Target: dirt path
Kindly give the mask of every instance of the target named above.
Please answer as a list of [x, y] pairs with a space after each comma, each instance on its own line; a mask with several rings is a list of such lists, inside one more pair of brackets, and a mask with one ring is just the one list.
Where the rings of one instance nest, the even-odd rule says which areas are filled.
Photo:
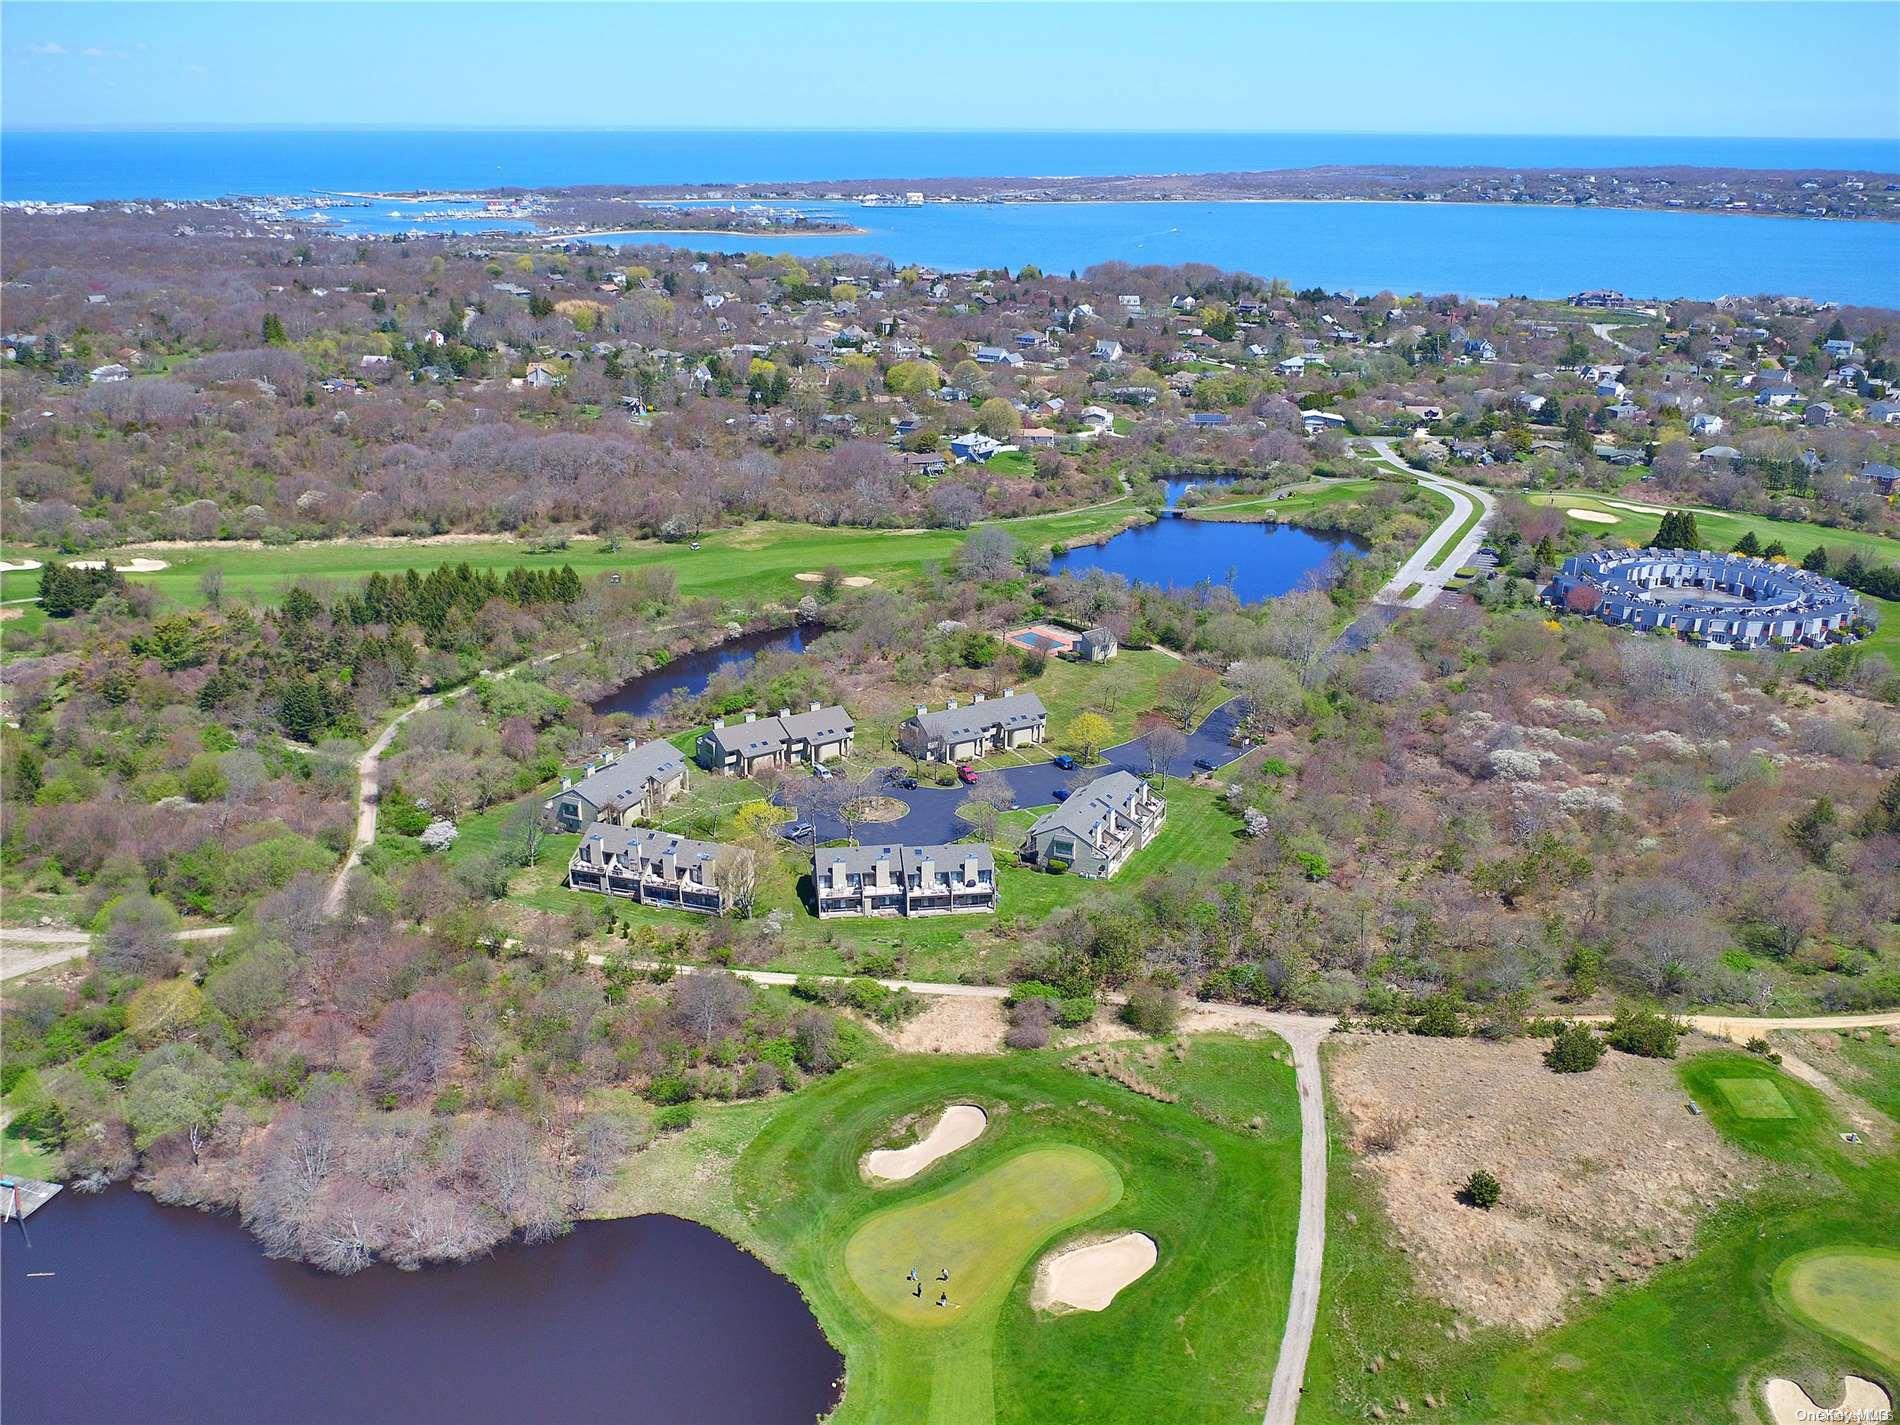
[[[38, 927], [0, 928], [0, 980], [10, 979], [82, 957], [89, 952], [94, 937], [84, 931]], [[181, 930], [173, 937], [181, 942], [223, 938], [233, 933], [234, 926], [214, 926]]]
[[[357, 824], [346, 860], [334, 877], [326, 895], [324, 908], [327, 915], [335, 916], [342, 907], [349, 875], [360, 863], [363, 854], [375, 839], [381, 761], [402, 725], [417, 714], [446, 704], [467, 694], [475, 685], [471, 682], [444, 693], [426, 695], [393, 718], [357, 761]], [[564, 649], [509, 667], [492, 676], [503, 678], [513, 676], [519, 669], [546, 665], [574, 650]]]

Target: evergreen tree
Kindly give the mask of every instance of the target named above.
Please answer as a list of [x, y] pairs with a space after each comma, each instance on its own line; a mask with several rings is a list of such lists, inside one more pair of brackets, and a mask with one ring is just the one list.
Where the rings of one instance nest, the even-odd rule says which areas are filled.
[[1802, 559], [1801, 566], [1804, 570], [1820, 574], [1827, 574], [1829, 567], [1829, 555], [1824, 545], [1816, 545]]
[[1783, 543], [1778, 539], [1768, 544], [1761, 552], [1764, 558], [1774, 559], [1787, 557], [1787, 551]]
[[266, 346], [279, 346], [288, 344], [288, 338], [280, 317], [274, 313], [265, 313], [261, 325], [261, 337]]
[[1758, 556], [1761, 552], [1761, 545], [1755, 533], [1750, 529], [1734, 544], [1732, 552], [1749, 556]]

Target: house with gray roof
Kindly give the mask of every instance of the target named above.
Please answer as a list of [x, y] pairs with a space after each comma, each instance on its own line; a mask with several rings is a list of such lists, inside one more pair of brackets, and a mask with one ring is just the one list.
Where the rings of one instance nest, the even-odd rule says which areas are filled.
[[821, 919], [845, 916], [914, 916], [995, 911], [998, 897], [994, 858], [989, 846], [977, 843], [918, 845], [889, 844], [820, 849], [813, 854], [813, 882], [817, 913]]
[[1103, 880], [1115, 874], [1134, 853], [1151, 843], [1165, 821], [1166, 804], [1145, 781], [1124, 770], [1091, 781], [1033, 823], [1020, 850], [1025, 861], [1046, 868], [1053, 862], [1063, 862], [1074, 874]]
[[1075, 656], [1080, 661], [1091, 663], [1104, 663], [1114, 658], [1118, 651], [1118, 642], [1112, 631], [1103, 626], [1096, 626], [1084, 632], [1075, 643]]
[[695, 759], [703, 769], [727, 775], [748, 775], [766, 766], [815, 765], [848, 755], [854, 745], [855, 722], [842, 706], [825, 707], [814, 700], [806, 711], [796, 714], [782, 708], [776, 716], [761, 718], [748, 712], [742, 722], [729, 725], [720, 718], [697, 740]]
[[899, 727], [898, 742], [908, 754], [921, 760], [953, 763], [977, 758], [997, 751], [1042, 743], [1047, 733], [1047, 711], [1036, 694], [1018, 694], [1011, 688], [1000, 697], [987, 699], [979, 693], [968, 707], [952, 699], [946, 708], [935, 712], [922, 705]]
[[715, 915], [724, 913], [731, 905], [730, 892], [721, 875], [735, 849], [721, 844], [688, 839], [655, 829], [598, 824], [587, 830], [571, 859], [567, 878], [570, 888], [629, 898], [643, 904]]
[[580, 781], [563, 778], [561, 791], [544, 805], [558, 831], [573, 832], [597, 821], [626, 826], [642, 818], [651, 818], [687, 788], [687, 764], [684, 754], [663, 739], [641, 745], [628, 738], [623, 751], [600, 764], [590, 764]]

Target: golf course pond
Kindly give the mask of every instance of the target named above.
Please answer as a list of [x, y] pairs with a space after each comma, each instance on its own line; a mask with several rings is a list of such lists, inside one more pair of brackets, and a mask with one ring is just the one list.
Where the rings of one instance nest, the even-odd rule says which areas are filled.
[[1242, 602], [1252, 603], [1286, 594], [1317, 580], [1324, 583], [1327, 569], [1337, 560], [1354, 558], [1366, 552], [1363, 544], [1350, 535], [1311, 531], [1291, 525], [1269, 522], [1200, 520], [1173, 515], [1123, 531], [1099, 545], [1081, 545], [1054, 556], [1052, 572], [1080, 575], [1093, 568], [1121, 575], [1132, 582], [1173, 589], [1189, 589], [1201, 583], [1229, 586]]
[[659, 710], [665, 699], [676, 692], [693, 698], [703, 694], [714, 676], [725, 670], [743, 670], [764, 653], [775, 651], [799, 652], [826, 631], [822, 624], [808, 623], [742, 634], [713, 647], [676, 656], [663, 665], [637, 676], [591, 704], [595, 714], [625, 713], [635, 716], [649, 716]]
[[553, 1422], [720, 1425], [807, 1424], [836, 1404], [844, 1365], [793, 1285], [717, 1233], [665, 1215], [585, 1223], [551, 1245], [507, 1248], [468, 1265], [406, 1273], [379, 1266], [344, 1279], [267, 1257], [236, 1221], [163, 1205], [121, 1186], [94, 1197], [64, 1192], [27, 1224], [6, 1228], [0, 1301], [0, 1416], [22, 1425], [64, 1422], [401, 1422], [405, 1425]]

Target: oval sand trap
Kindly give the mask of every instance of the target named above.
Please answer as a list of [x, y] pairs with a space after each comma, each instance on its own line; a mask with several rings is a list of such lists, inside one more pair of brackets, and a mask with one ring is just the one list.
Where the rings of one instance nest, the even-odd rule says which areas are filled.
[[1141, 1232], [1131, 1231], [1102, 1242], [1069, 1248], [1047, 1257], [1039, 1266], [1031, 1298], [1032, 1308], [1040, 1311], [1061, 1310], [1101, 1311], [1107, 1308], [1121, 1291], [1152, 1269], [1159, 1255], [1154, 1240]]
[[[855, 575], [843, 577], [840, 582], [845, 587], [856, 588], [869, 587], [874, 581], [870, 576]], [[818, 571], [806, 571], [797, 573], [793, 577], [798, 581], [808, 583], [818, 583], [823, 581], [824, 575]]]
[[0, 561], [0, 573], [27, 572], [41, 567], [41, 562], [33, 559], [25, 559], [18, 561]]
[[1816, 1405], [1799, 1384], [1783, 1378], [1771, 1378], [1764, 1385], [1763, 1395], [1775, 1425], [1795, 1425], [1799, 1422], [1830, 1420], [1878, 1421], [1888, 1418], [1889, 1399], [1877, 1384], [1859, 1377], [1850, 1375], [1845, 1377], [1845, 1395], [1838, 1405], [1829, 1410]]
[[1600, 524], [1615, 524], [1620, 522], [1618, 517], [1606, 513], [1582, 509], [1567, 509], [1565, 512], [1568, 517], [1579, 521]]
[[[151, 573], [158, 572], [170, 567], [168, 561], [144, 557], [136, 557], [112, 566], [120, 573]], [[72, 561], [69, 567], [80, 569], [97, 569], [104, 568], [107, 562], [103, 560], [90, 559]]]
[[884, 1181], [902, 1181], [911, 1178], [932, 1164], [976, 1140], [987, 1126], [987, 1116], [981, 1107], [965, 1104], [947, 1106], [927, 1136], [906, 1148], [874, 1150], [866, 1156], [864, 1167], [867, 1176]]

